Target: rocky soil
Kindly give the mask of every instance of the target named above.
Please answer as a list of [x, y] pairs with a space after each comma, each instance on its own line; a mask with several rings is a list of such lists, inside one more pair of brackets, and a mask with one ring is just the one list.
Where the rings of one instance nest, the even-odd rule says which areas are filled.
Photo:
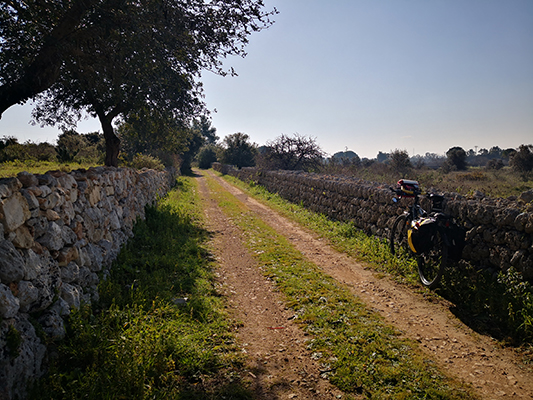
[[[474, 333], [449, 311], [450, 305], [441, 300], [434, 300], [403, 286], [376, 275], [361, 264], [329, 247], [324, 241], [297, 224], [288, 220], [221, 179], [212, 175], [227, 190], [292, 243], [300, 252], [334, 278], [344, 283], [371, 308], [378, 312], [406, 336], [418, 342], [421, 348], [446, 371], [472, 385], [482, 399], [533, 399], [533, 369], [517, 350], [504, 348], [491, 338]], [[242, 232], [225, 216], [210, 197], [204, 177], [198, 177], [200, 194], [204, 201], [209, 230], [213, 232], [212, 249], [220, 265], [219, 278], [222, 289], [228, 297], [230, 310], [241, 323], [237, 335], [243, 352], [247, 354], [249, 380], [260, 399], [317, 399], [344, 398], [343, 393], [320, 377], [321, 372], [305, 345], [306, 336], [291, 320], [292, 314], [284, 308], [280, 296], [271, 282], [263, 277], [256, 263], [243, 244]]]

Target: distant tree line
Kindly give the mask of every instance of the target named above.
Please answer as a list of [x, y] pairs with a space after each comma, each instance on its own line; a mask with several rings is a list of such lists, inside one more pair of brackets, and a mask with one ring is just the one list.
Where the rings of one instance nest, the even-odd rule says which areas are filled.
[[507, 166], [526, 180], [533, 171], [533, 145], [520, 145], [518, 149], [509, 148], [504, 150], [495, 145], [489, 150], [481, 149], [477, 152], [471, 149], [467, 151], [458, 146], [452, 147], [443, 155], [428, 152], [424, 156], [418, 155], [409, 158], [408, 151], [395, 149], [392, 153], [378, 152], [375, 159], [360, 158], [356, 153], [350, 150], [335, 153], [331, 158], [326, 161], [326, 168], [332, 170], [346, 168], [350, 169], [367, 168], [373, 165], [379, 169], [379, 165], [384, 165], [398, 173], [405, 173], [414, 168], [440, 169], [444, 174], [453, 171], [463, 171], [470, 167], [481, 167], [487, 170], [499, 170]]
[[[384, 174], [389, 173], [406, 176], [414, 169], [438, 169], [445, 173], [465, 170], [470, 167], [480, 167], [495, 171], [508, 167], [526, 181], [533, 176], [533, 145], [520, 145], [518, 149], [493, 147], [489, 150], [481, 149], [477, 152], [454, 146], [443, 155], [431, 153], [410, 157], [407, 151], [397, 149], [389, 153], [379, 151], [375, 159], [361, 158], [352, 149], [338, 152], [328, 157], [314, 138], [296, 133], [292, 136], [283, 134], [261, 146], [251, 142], [249, 135], [239, 132], [226, 136], [221, 142], [208, 117], [202, 116], [188, 125], [177, 123], [175, 119], [152, 115], [153, 111], [148, 110], [131, 115], [117, 125], [117, 133], [122, 143], [123, 152], [120, 159], [126, 165], [154, 167], [152, 165], [180, 165], [182, 174], [190, 172], [193, 165], [207, 169], [216, 161], [235, 166], [239, 168], [255, 166], [266, 169], [301, 170], [309, 172], [319, 172], [353, 174], [372, 167], [376, 172]], [[36, 144], [29, 142], [21, 144], [13, 137], [0, 138], [0, 162], [19, 160], [56, 160], [60, 162], [83, 161], [102, 162], [105, 150], [104, 136], [100, 133], [79, 134], [71, 129], [60, 134], [56, 147], [46, 143]], [[153, 132], [149, 136], [143, 132]]]

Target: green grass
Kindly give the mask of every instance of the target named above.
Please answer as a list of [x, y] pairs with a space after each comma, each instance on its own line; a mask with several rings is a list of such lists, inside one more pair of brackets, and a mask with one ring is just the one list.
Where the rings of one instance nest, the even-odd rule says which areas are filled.
[[[136, 222], [134, 236], [121, 252], [107, 279], [102, 280], [99, 288], [100, 300], [91, 306], [86, 305], [70, 315], [66, 339], [57, 344], [57, 354], [51, 361], [49, 373], [32, 392], [32, 399], [217, 399], [221, 398], [250, 399], [252, 394], [241, 379], [242, 359], [231, 332], [234, 328], [224, 309], [224, 302], [214, 288], [213, 266], [205, 248], [207, 233], [202, 227], [202, 213], [191, 178], [180, 178], [177, 190], [173, 190], [157, 208], [148, 208], [145, 221]], [[186, 297], [186, 304], [179, 304]]]
[[95, 164], [81, 164], [73, 162], [69, 163], [48, 162], [42, 161], [14, 161], [12, 162], [8, 162], [0, 163], [0, 178], [14, 177], [20, 172], [25, 171], [34, 174], [43, 174], [49, 171], [58, 170], [65, 172], [69, 172], [73, 170], [84, 168], [85, 169], [96, 166]]
[[293, 309], [299, 323], [311, 336], [308, 346], [313, 352], [313, 358], [317, 359], [325, 377], [342, 390], [353, 395], [374, 399], [473, 399], [472, 393], [461, 384], [440, 372], [433, 362], [422, 355], [413, 342], [401, 337], [400, 333], [390, 326], [377, 314], [371, 311], [343, 285], [324, 273], [292, 247], [285, 238], [279, 235], [265, 223], [255, 217], [245, 206], [224, 190], [210, 178], [208, 183], [221, 208], [244, 231], [249, 239], [247, 244], [259, 262], [264, 274], [272, 279], [286, 298], [286, 305]]
[[[446, 271], [440, 288], [435, 293], [454, 303], [452, 311], [466, 324], [475, 330], [485, 334], [489, 334], [497, 339], [516, 346], [533, 347], [533, 286], [524, 280], [511, 268], [507, 272], [498, 274], [485, 270], [478, 269], [465, 262], [453, 265]], [[310, 229], [330, 242], [333, 247], [365, 263], [375, 271], [386, 273], [397, 281], [412, 286], [413, 290], [428, 291], [420, 286], [417, 273], [416, 260], [409, 258], [396, 258], [391, 255], [386, 241], [370, 236], [359, 230], [353, 224], [333, 221], [322, 215], [314, 213], [301, 206], [289, 202], [257, 185], [249, 185], [235, 178], [225, 175], [225, 179], [236, 185], [249, 194], [266, 202], [277, 211]]]

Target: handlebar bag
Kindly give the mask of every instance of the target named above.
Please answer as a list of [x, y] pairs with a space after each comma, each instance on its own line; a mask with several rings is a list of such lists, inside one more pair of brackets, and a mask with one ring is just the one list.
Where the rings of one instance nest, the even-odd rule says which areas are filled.
[[402, 197], [414, 197], [416, 193], [420, 194], [420, 189], [418, 181], [402, 179], [397, 182], [397, 186], [402, 192]]

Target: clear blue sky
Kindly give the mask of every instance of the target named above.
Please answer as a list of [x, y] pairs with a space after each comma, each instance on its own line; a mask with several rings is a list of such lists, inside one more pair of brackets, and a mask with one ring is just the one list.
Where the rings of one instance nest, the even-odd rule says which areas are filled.
[[[410, 155], [432, 152], [442, 154], [455, 145], [465, 148], [517, 147], [521, 144], [533, 144], [533, 0], [265, 0], [267, 9], [275, 7], [280, 11], [271, 29], [251, 35], [246, 58], [228, 58], [224, 65], [235, 68], [239, 76], [222, 78], [206, 71], [202, 76], [208, 108], [218, 110], [211, 117], [220, 137], [237, 132], [247, 133], [253, 142], [261, 145], [283, 134], [291, 135], [295, 133], [315, 137], [323, 149], [330, 154], [349, 148], [363, 157], [374, 158], [379, 151], [407, 150]], [[59, 132], [53, 128], [42, 129], [28, 125], [29, 111], [17, 106], [8, 110], [0, 122], [0, 136], [12, 135], [24, 140], [54, 142]], [[77, 127], [80, 132], [99, 130], [98, 123], [87, 121]]]

